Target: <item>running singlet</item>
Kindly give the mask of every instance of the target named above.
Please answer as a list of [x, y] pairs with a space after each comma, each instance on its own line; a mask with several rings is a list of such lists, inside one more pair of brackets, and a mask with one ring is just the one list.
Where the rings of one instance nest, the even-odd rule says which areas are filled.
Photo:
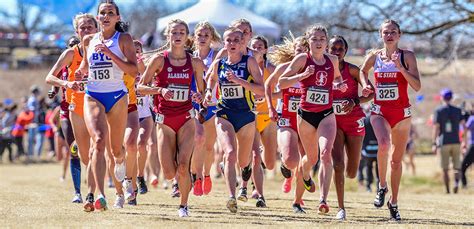
[[126, 73], [125, 73], [123, 77], [123, 80], [128, 91], [129, 106], [131, 104], [137, 104], [136, 85], [137, 80], [136, 77], [132, 77], [132, 76]]
[[375, 84], [375, 91], [374, 104], [381, 106], [401, 109], [405, 108], [410, 107], [407, 89], [408, 83], [402, 74], [396, 66], [394, 62], [385, 62], [381, 59], [380, 54], [377, 54], [374, 66]]
[[[206, 70], [210, 68], [213, 62], [214, 53], [215, 53], [214, 49], [211, 49], [205, 59], [202, 60], [206, 68], [203, 76], [206, 77]], [[215, 106], [215, 105], [217, 102], [217, 84], [216, 84], [212, 91], [213, 92], [210, 106]], [[197, 91], [195, 81], [193, 81], [192, 84], [192, 91]], [[193, 56], [199, 58], [199, 56], [197, 52], [195, 51], [193, 54]], [[207, 84], [207, 78], [203, 78], [205, 87]]]
[[88, 47], [87, 56], [89, 63], [89, 73], [88, 78], [87, 91], [102, 93], [111, 92], [116, 92], [121, 90], [125, 91], [126, 88], [123, 79], [124, 72], [113, 62], [111, 58], [102, 53], [95, 52], [95, 46], [99, 44], [103, 43], [116, 55], [122, 59], [126, 59], [120, 48], [119, 43], [120, 32], [116, 32], [109, 40], [100, 40], [100, 33], [96, 33], [90, 42]]
[[282, 90], [282, 104], [281, 117], [278, 122], [280, 122], [277, 124], [281, 127], [287, 127], [291, 126], [290, 120], [295, 119], [296, 121], [297, 111], [300, 106], [300, 103], [301, 95], [303, 91], [300, 87], [299, 82], [291, 87]]
[[[340, 90], [333, 90], [333, 109], [335, 114], [338, 115], [348, 115], [349, 113], [344, 112], [342, 108], [343, 106], [342, 102], [345, 100], [358, 98], [358, 83], [352, 76], [351, 77], [349, 64], [346, 62], [342, 71], [341, 72], [342, 77], [343, 81], [347, 84], [348, 88], [345, 92], [341, 92]], [[362, 110], [359, 104], [358, 104], [353, 107], [353, 109], [351, 113], [352, 115], [356, 114], [360, 115], [364, 115]]]
[[[71, 62], [71, 64], [67, 67], [68, 71], [68, 81], [74, 81], [75, 79], [75, 72], [79, 67], [81, 63], [83, 58], [81, 54], [80, 49], [78, 45], [75, 45], [73, 48], [74, 52], [73, 59]], [[71, 103], [73, 98], [77, 94], [81, 94], [82, 98], [85, 90], [85, 87], [87, 83], [87, 79], [85, 77], [84, 80], [79, 83], [79, 90], [75, 91], [69, 88], [66, 89], [66, 102]]]
[[242, 86], [238, 84], [228, 81], [226, 75], [226, 71], [230, 70], [239, 78], [251, 83], [255, 82], [254, 81], [248, 70], [247, 63], [249, 56], [243, 55], [238, 63], [231, 65], [227, 64], [227, 57], [223, 58], [219, 63], [218, 68], [218, 82], [219, 86], [218, 90], [219, 94], [218, 107], [232, 110], [245, 111], [250, 111], [254, 109], [254, 96], [252, 92], [247, 90]]
[[155, 77], [155, 86], [167, 89], [173, 91], [173, 97], [169, 100], [165, 100], [161, 94], [156, 94], [154, 98], [154, 106], [155, 112], [165, 115], [173, 115], [186, 113], [193, 108], [191, 100], [191, 84], [193, 73], [192, 60], [190, 55], [186, 53], [186, 64], [182, 66], [175, 66], [171, 65], [168, 55], [168, 52], [164, 52], [164, 64], [162, 70]]
[[[139, 118], [144, 118], [148, 117], [152, 115], [151, 112], [150, 107], [151, 109], [151, 97], [148, 95], [142, 95], [136, 91], [137, 107]], [[136, 87], [140, 79], [140, 74], [139, 74], [136, 79], [135, 82], [135, 87]]]
[[310, 112], [318, 112], [326, 110], [332, 108], [332, 97], [334, 74], [334, 67], [332, 62], [328, 56], [324, 54], [325, 63], [322, 65], [317, 65], [312, 59], [311, 55], [307, 52], [307, 59], [306, 64], [300, 73], [305, 71], [308, 66], [313, 65], [315, 66], [314, 74], [299, 82], [302, 89], [301, 101], [300, 106], [302, 110]]

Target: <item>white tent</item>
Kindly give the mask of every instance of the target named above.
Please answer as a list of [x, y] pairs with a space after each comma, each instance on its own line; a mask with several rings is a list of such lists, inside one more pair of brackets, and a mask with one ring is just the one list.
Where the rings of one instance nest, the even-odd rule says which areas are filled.
[[188, 23], [191, 33], [198, 22], [206, 20], [210, 22], [218, 31], [222, 31], [229, 26], [229, 25], [233, 20], [243, 18], [249, 20], [251, 23], [254, 34], [259, 34], [274, 38], [279, 38], [281, 30], [279, 25], [267, 19], [257, 15], [245, 9], [239, 7], [225, 0], [200, 0], [198, 3], [184, 10], [158, 19], [157, 22], [157, 31], [160, 32], [166, 28], [168, 22], [173, 19], [181, 19]]

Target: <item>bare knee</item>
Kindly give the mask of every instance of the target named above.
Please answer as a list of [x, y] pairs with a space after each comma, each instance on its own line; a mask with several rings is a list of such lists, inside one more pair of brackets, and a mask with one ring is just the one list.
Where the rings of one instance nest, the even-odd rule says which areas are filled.
[[332, 162], [331, 153], [330, 153], [332, 149], [326, 148], [328, 149], [323, 149], [321, 152], [321, 162], [324, 164], [330, 164]]
[[167, 180], [170, 180], [174, 178], [176, 174], [176, 171], [172, 168], [167, 168], [163, 167], [162, 169], [164, 178]]
[[187, 174], [185, 173], [189, 173], [189, 163], [184, 163], [186, 164], [182, 163], [184, 164], [178, 164], [177, 171], [178, 175], [182, 177], [183, 177]]
[[229, 163], [230, 165], [234, 165], [235, 164], [237, 160], [236, 155], [235, 153], [228, 153], [224, 154], [224, 160], [227, 166]]
[[286, 168], [290, 169], [290, 170], [294, 169], [298, 166], [300, 158], [298, 154], [284, 154], [283, 158], [282, 156], [282, 161]]
[[344, 172], [345, 167], [344, 160], [334, 160], [333, 163], [334, 172], [338, 174], [343, 174]]
[[402, 165], [401, 161], [393, 160], [391, 162], [391, 166], [392, 170], [397, 170], [401, 169]]
[[347, 170], [346, 173], [346, 177], [352, 179], [354, 179], [357, 175], [357, 169], [350, 169], [352, 170]]

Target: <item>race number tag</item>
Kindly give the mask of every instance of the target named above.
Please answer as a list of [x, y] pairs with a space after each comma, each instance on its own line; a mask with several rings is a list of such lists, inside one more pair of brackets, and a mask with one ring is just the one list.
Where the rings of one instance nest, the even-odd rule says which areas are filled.
[[290, 98], [288, 102], [288, 112], [297, 112], [297, 111], [299, 107], [300, 102], [300, 98]]
[[287, 118], [279, 118], [278, 121], [278, 126], [281, 127], [290, 127], [290, 120]]
[[221, 85], [222, 94], [222, 98], [225, 99], [239, 99], [244, 97], [243, 88], [241, 85], [233, 84], [224, 84], [226, 85]]
[[112, 80], [113, 78], [113, 63], [109, 62], [99, 62], [94, 65], [91, 65], [89, 69], [89, 77], [88, 79], [92, 81], [105, 81]]
[[404, 118], [411, 117], [411, 107], [408, 107], [404, 109]]
[[144, 103], [144, 97], [137, 97], [137, 105], [141, 107], [143, 107]]
[[397, 100], [399, 97], [398, 84], [394, 83], [392, 84], [380, 84], [377, 86], [376, 95], [376, 99], [379, 101], [388, 101]]
[[164, 115], [162, 114], [157, 113], [156, 115], [155, 122], [159, 124], [163, 124], [164, 122]]
[[343, 110], [343, 101], [345, 100], [337, 100], [333, 101], [333, 106], [332, 104], [334, 112], [337, 115], [344, 115], [348, 113]]
[[85, 91], [87, 84], [88, 81], [86, 80], [82, 80], [84, 81], [78, 81], [78, 83], [79, 89], [75, 92], [78, 93], [85, 93]]
[[329, 92], [327, 89], [315, 88], [309, 88], [306, 95], [306, 102], [319, 105], [327, 105], [329, 102]]
[[172, 84], [168, 86], [169, 87], [167, 88], [173, 92], [173, 96], [170, 100], [170, 101], [179, 102], [184, 102], [188, 100], [189, 98], [189, 86], [185, 85], [174, 85]]
[[381, 114], [380, 106], [373, 103], [372, 102], [370, 109], [370, 111], [376, 114]]

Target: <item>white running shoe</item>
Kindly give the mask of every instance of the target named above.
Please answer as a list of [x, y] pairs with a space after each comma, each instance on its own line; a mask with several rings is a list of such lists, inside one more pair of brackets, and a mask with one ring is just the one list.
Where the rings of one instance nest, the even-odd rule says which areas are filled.
[[339, 209], [339, 210], [336, 216], [336, 219], [339, 220], [343, 221], [346, 220], [346, 214], [345, 209]]
[[117, 163], [115, 164], [114, 173], [116, 179], [121, 182], [122, 181], [124, 180], [126, 175], [126, 171], [125, 160], [123, 162], [119, 164]]
[[124, 191], [125, 191], [124, 195], [126, 200], [129, 201], [134, 200], [135, 198], [135, 193], [133, 189], [132, 180], [130, 179], [125, 179], [122, 184]]
[[76, 193], [73, 198], [72, 201], [72, 203], [83, 203], [82, 197], [80, 193]]
[[178, 208], [178, 213], [179, 217], [189, 217], [189, 211], [187, 206], [185, 207], [180, 206], [179, 210]]
[[116, 194], [116, 198], [115, 202], [113, 206], [115, 208], [123, 208], [125, 201], [124, 195], [122, 194]]

